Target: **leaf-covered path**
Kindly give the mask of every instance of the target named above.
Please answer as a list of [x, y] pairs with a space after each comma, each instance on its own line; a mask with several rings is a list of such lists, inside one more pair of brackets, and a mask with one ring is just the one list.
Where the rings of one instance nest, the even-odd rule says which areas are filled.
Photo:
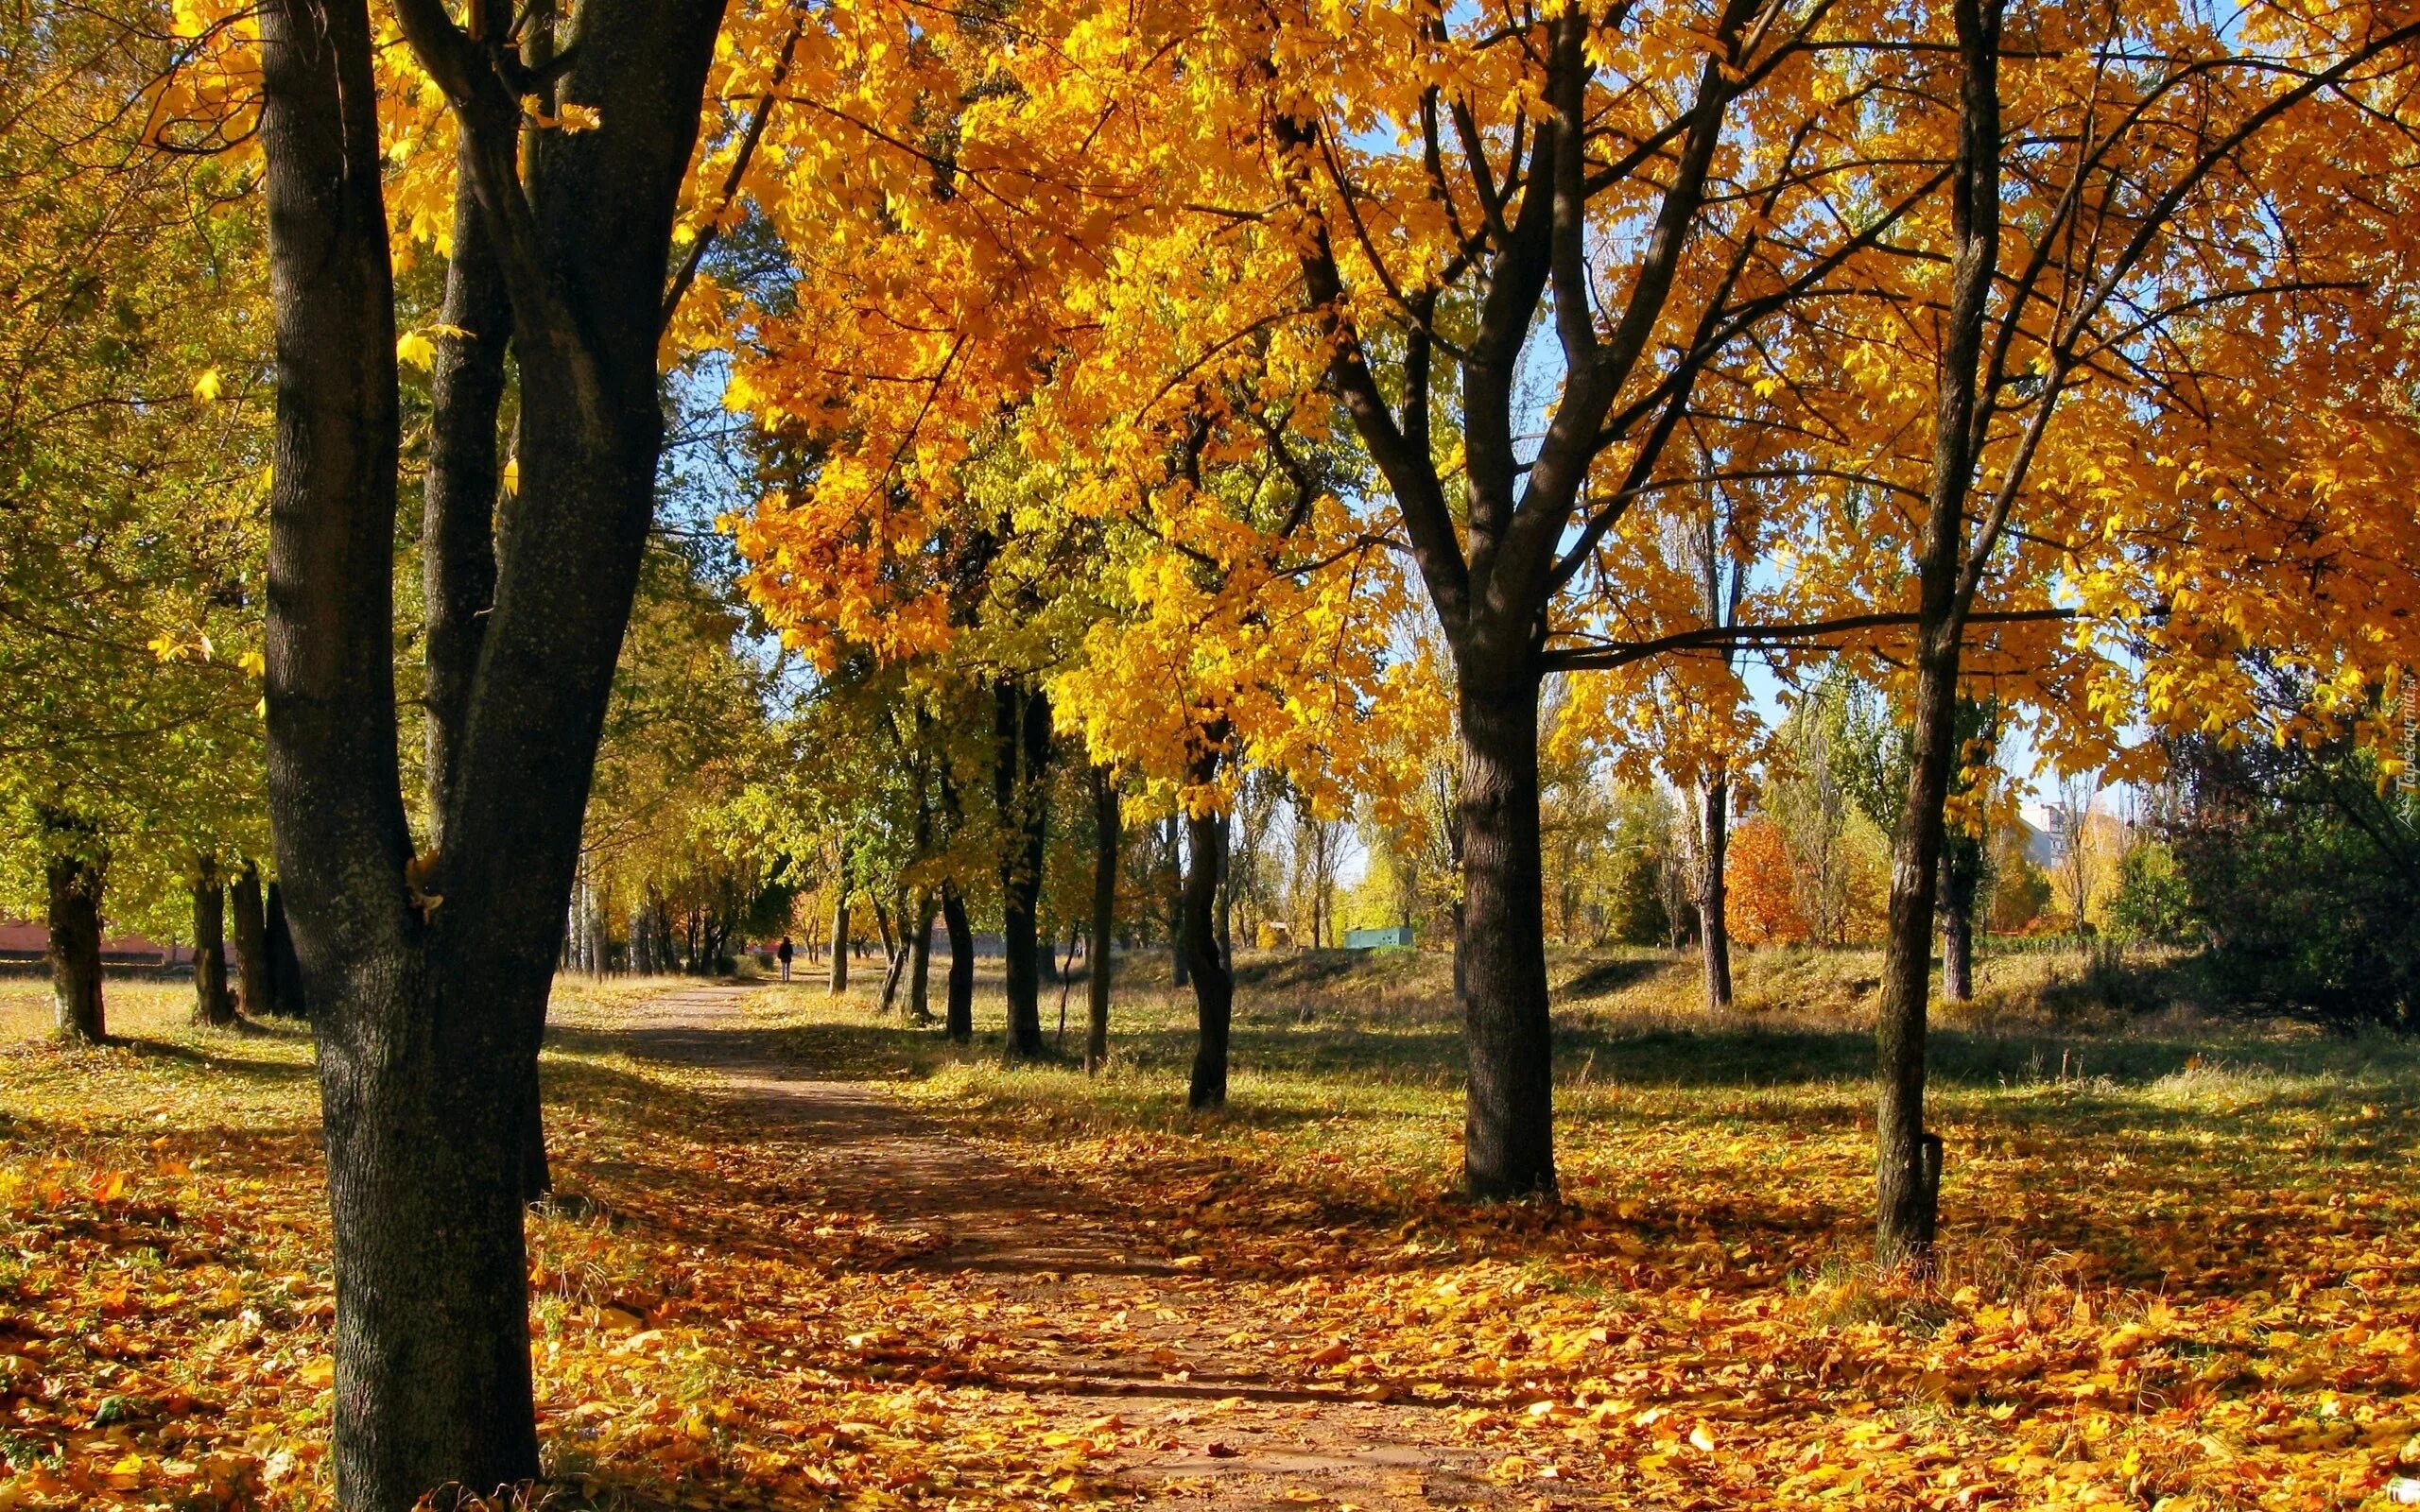
[[[819, 1078], [817, 1067], [780, 1057], [746, 1022], [747, 987], [701, 986], [660, 996], [631, 1010], [616, 1037], [631, 1054], [712, 1072], [752, 1117], [807, 1149], [827, 1207], [865, 1215], [893, 1242], [901, 1266], [961, 1276], [1002, 1313], [1030, 1317], [984, 1385], [1020, 1398], [1042, 1419], [1075, 1428], [1109, 1414], [1145, 1434], [1150, 1448], [1092, 1468], [1115, 1486], [1214, 1508], [1259, 1508], [1317, 1502], [1367, 1507], [1515, 1505], [1522, 1502], [1480, 1477], [1489, 1457], [1452, 1441], [1453, 1402], [1371, 1399], [1343, 1388], [1311, 1387], [1274, 1374], [1244, 1335], [1246, 1295], [1163, 1257], [1115, 1211], [1020, 1165], [997, 1147], [963, 1138], [873, 1084]], [[1560, 1505], [1586, 1500], [1582, 1487], [1568, 1486]]]

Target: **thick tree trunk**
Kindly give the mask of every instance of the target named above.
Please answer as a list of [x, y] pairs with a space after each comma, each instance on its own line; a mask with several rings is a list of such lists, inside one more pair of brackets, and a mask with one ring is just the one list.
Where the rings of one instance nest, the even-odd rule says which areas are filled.
[[1046, 1056], [1040, 1017], [1041, 945], [1038, 935], [1038, 914], [1046, 832], [1044, 777], [1048, 757], [1049, 710], [1045, 696], [1004, 682], [995, 690], [997, 751], [995, 791], [1009, 839], [1001, 859], [1004, 964], [1008, 1022], [1004, 1055], [1011, 1062]]
[[1701, 835], [1702, 867], [1698, 893], [1705, 1003], [1708, 1013], [1725, 1013], [1734, 1004], [1727, 919], [1727, 853], [1730, 790], [1727, 776], [1720, 770], [1703, 784]]
[[272, 880], [266, 890], [265, 931], [269, 971], [271, 1010], [282, 1016], [302, 1021], [309, 1018], [309, 1012], [281, 883]]
[[256, 1020], [273, 1011], [274, 996], [262, 884], [255, 863], [248, 857], [241, 862], [229, 890], [238, 1010], [247, 1017]]
[[[1224, 829], [1217, 814], [1188, 815], [1186, 825], [1190, 860], [1183, 891], [1183, 940], [1197, 1007], [1198, 1036], [1188, 1094], [1188, 1107], [1198, 1110], [1223, 1108], [1227, 1097], [1233, 979], [1218, 947], [1215, 916], [1217, 894], [1225, 861]], [[1216, 752], [1197, 766], [1196, 784], [1206, 783], [1216, 774]]]
[[971, 1042], [973, 1032], [973, 1007], [975, 967], [973, 934], [963, 899], [954, 884], [943, 884], [942, 913], [952, 954], [946, 986], [945, 1038], [962, 1045]]
[[1234, 970], [1232, 936], [1233, 893], [1233, 814], [1224, 812], [1219, 816], [1221, 862], [1216, 907], [1216, 943], [1221, 961], [1232, 976]]
[[48, 944], [46, 953], [54, 997], [55, 1031], [59, 1038], [75, 1043], [98, 1044], [108, 1040], [100, 957], [101, 921], [100, 908], [107, 861], [61, 851], [51, 856], [46, 864]]
[[915, 901], [912, 932], [909, 941], [908, 1018], [915, 1024], [927, 1024], [933, 1021], [929, 1008], [929, 969], [933, 930], [939, 901], [932, 892], [919, 892]]
[[1490, 679], [1481, 687], [1466, 678], [1460, 694], [1463, 774], [1461, 806], [1465, 899], [1463, 1005], [1469, 1060], [1465, 1143], [1465, 1186], [1475, 1198], [1498, 1199], [1554, 1193], [1551, 1027], [1544, 945], [1536, 680]]
[[1090, 770], [1096, 836], [1090, 932], [1087, 952], [1087, 1030], [1084, 1061], [1087, 1072], [1097, 1074], [1105, 1066], [1110, 1015], [1119, 843], [1123, 833], [1119, 797], [1112, 772], [1097, 765]]
[[215, 858], [201, 857], [190, 885], [195, 947], [194, 978], [196, 996], [193, 1022], [203, 1026], [227, 1027], [235, 1022], [235, 1006], [229, 990], [225, 941], [226, 888]]
[[[399, 450], [394, 311], [370, 20], [363, 0], [268, 0], [260, 11], [264, 148], [278, 378], [266, 642], [269, 795], [280, 880], [318, 1042], [336, 1279], [334, 1482], [346, 1512], [387, 1512], [522, 1486], [537, 1476], [523, 1211], [546, 994], [560, 955], [590, 777], [648, 524], [662, 428], [656, 358], [674, 202], [693, 145], [719, 9], [590, 0], [578, 54], [548, 91], [596, 108], [610, 125], [596, 132], [524, 132], [515, 85], [497, 73], [502, 29], [466, 39], [434, 0], [401, 0], [391, 10], [472, 142], [473, 180], [511, 295], [521, 386], [519, 490], [495, 545], [496, 585], [429, 850], [415, 855], [398, 770], [392, 597]], [[472, 7], [472, 25], [496, 26], [498, 12]]]
[[525, 1078], [514, 1092], [516, 1133], [514, 1140], [514, 1159], [519, 1194], [525, 1206], [542, 1202], [552, 1194], [551, 1170], [544, 1140], [542, 1091], [538, 1067], [533, 1057], [527, 1066]]

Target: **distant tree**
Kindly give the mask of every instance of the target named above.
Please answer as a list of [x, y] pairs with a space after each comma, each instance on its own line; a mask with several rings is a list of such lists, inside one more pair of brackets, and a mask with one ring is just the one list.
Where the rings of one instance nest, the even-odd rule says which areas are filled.
[[2028, 853], [2031, 832], [2019, 820], [2013, 819], [1994, 830], [1990, 845], [1989, 872], [1991, 880], [1989, 917], [1991, 930], [2003, 934], [2020, 934], [2035, 921], [2049, 905], [2055, 893], [2048, 877]]
[[2171, 944], [2183, 944], [2196, 933], [2191, 888], [2170, 847], [2159, 838], [2137, 837], [2118, 860], [2114, 891], [2108, 905], [2109, 932], [2119, 940]]
[[2382, 782], [2377, 758], [2343, 739], [2315, 745], [2248, 743], [2228, 747], [2196, 736], [2173, 747], [2187, 799], [2163, 834], [2189, 896], [2188, 916], [2206, 940], [2210, 977], [2227, 1004], [2343, 1026], [2369, 1022], [2420, 1028], [2420, 801], [2400, 782]]
[[1799, 875], [1784, 829], [1769, 816], [1756, 815], [1738, 824], [1731, 838], [1727, 902], [1729, 930], [1738, 940], [1751, 945], [1803, 943], [1812, 932], [1797, 900]]
[[205, 940], [197, 1010], [214, 1023], [233, 1017], [215, 953], [222, 871], [266, 850], [259, 675], [268, 392], [258, 336], [267, 292], [258, 260], [262, 219], [247, 176], [232, 163], [157, 149], [135, 100], [170, 70], [178, 51], [147, 6], [0, 8], [0, 907], [47, 919], [60, 1034], [87, 1041], [106, 1035], [98, 948], [104, 923]]

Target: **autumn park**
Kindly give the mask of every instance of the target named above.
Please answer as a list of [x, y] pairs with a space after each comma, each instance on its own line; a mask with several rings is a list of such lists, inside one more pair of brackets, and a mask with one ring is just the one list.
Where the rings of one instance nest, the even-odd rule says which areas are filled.
[[2420, 1504], [2420, 17], [2413, 0], [0, 0], [0, 1512], [750, 1512], [796, 1509], [2352, 1509]]

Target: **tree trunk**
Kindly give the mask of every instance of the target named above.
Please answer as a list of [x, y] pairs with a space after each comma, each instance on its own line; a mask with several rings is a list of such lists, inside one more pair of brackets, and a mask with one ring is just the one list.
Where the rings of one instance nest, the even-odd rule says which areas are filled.
[[[1190, 859], [1182, 894], [1183, 942], [1197, 1006], [1198, 1037], [1188, 1095], [1188, 1108], [1198, 1110], [1223, 1108], [1227, 1096], [1233, 979], [1218, 947], [1215, 916], [1218, 891], [1225, 862], [1225, 830], [1217, 813], [1188, 814], [1186, 831]], [[1205, 786], [1215, 778], [1221, 750], [1214, 744], [1206, 755], [1195, 758], [1189, 777], [1196, 787]]]
[[262, 886], [256, 863], [245, 857], [236, 871], [229, 890], [238, 1011], [254, 1021], [273, 1011], [274, 999]]
[[975, 966], [973, 935], [962, 897], [954, 884], [943, 884], [942, 912], [951, 951], [945, 1004], [945, 1038], [960, 1045], [971, 1042], [973, 1032], [973, 1005]]
[[923, 891], [915, 899], [913, 932], [909, 940], [908, 1017], [913, 1023], [925, 1024], [932, 1022], [929, 1006], [929, 967], [934, 922], [939, 900], [931, 891]]
[[306, 1020], [310, 1017], [281, 883], [273, 881], [268, 885], [265, 913], [265, 935], [268, 964], [271, 1011], [290, 1019]]
[[1233, 814], [1223, 812], [1219, 816], [1220, 831], [1219, 852], [1221, 857], [1215, 914], [1216, 920], [1215, 933], [1218, 951], [1222, 963], [1232, 977], [1234, 970], [1232, 936], [1233, 894]]
[[538, 1476], [523, 1207], [546, 997], [562, 947], [590, 779], [649, 521], [662, 432], [657, 359], [674, 202], [693, 147], [720, 9], [592, 0], [580, 12], [581, 47], [543, 94], [587, 103], [612, 124], [596, 132], [524, 132], [519, 75], [499, 74], [507, 15], [474, 6], [468, 38], [434, 0], [400, 0], [390, 12], [452, 104], [511, 300], [520, 387], [520, 489], [496, 539], [497, 582], [430, 847], [415, 855], [397, 760], [393, 590], [400, 438], [394, 307], [374, 80], [376, 39], [363, 0], [268, 0], [260, 10], [265, 176], [278, 381], [266, 634], [269, 807], [292, 942], [316, 1027], [336, 1280], [334, 1486], [345, 1512], [393, 1512], [465, 1494], [505, 1500]]
[[1536, 680], [1492, 679], [1479, 687], [1465, 676], [1460, 696], [1464, 777], [1461, 803], [1466, 902], [1464, 1013], [1469, 1060], [1465, 1143], [1465, 1186], [1472, 1196], [1488, 1200], [1554, 1193], [1551, 1027], [1544, 945]]
[[1932, 1264], [1943, 1149], [1941, 1139], [1925, 1128], [1926, 1049], [1932, 930], [1944, 814], [1953, 750], [1957, 654], [1954, 642], [1944, 656], [1937, 645], [1919, 659], [1909, 799], [1894, 838], [1882, 1000], [1877, 1022], [1877, 1258], [1882, 1264], [1927, 1272]]
[[48, 945], [47, 960], [53, 987], [56, 1034], [62, 1040], [80, 1044], [100, 1044], [108, 1040], [103, 996], [100, 953], [101, 926], [100, 904], [106, 872], [106, 860], [64, 851], [52, 854], [46, 865]]
[[[889, 955], [883, 978], [877, 1012], [884, 1016], [890, 1015], [896, 1004], [898, 992], [907, 974], [909, 961], [909, 952], [906, 939], [887, 938], [885, 942]], [[900, 910], [901, 929], [906, 928], [906, 917], [904, 908]]]
[[841, 996], [847, 991], [850, 955], [850, 908], [847, 890], [843, 887], [838, 894], [834, 906], [831, 937], [828, 992], [834, 996]]
[[1961, 129], [1952, 207], [1952, 239], [1957, 248], [1936, 377], [1937, 409], [1918, 580], [1912, 746], [1907, 799], [1894, 837], [1882, 999], [1877, 1021], [1877, 1263], [1931, 1273], [1944, 1152], [1942, 1140], [1925, 1128], [1926, 1051], [1931, 946], [1947, 791], [1960, 748], [1955, 715], [1965, 602], [1959, 584], [1965, 570], [1964, 525], [1979, 433], [1977, 418], [1990, 404], [1978, 380], [1998, 249], [2001, 133], [1997, 83], [2000, 0], [1957, 0], [1954, 9], [1961, 64]]
[[1003, 682], [995, 689], [997, 750], [995, 792], [1010, 840], [1001, 858], [1004, 963], [1008, 1022], [1004, 1055], [1011, 1061], [1038, 1058], [1046, 1055], [1040, 1016], [1041, 947], [1038, 936], [1038, 908], [1046, 837], [1046, 816], [1043, 781], [1048, 755], [1049, 713], [1046, 697]]
[[1701, 839], [1702, 866], [1698, 896], [1705, 1004], [1709, 1015], [1729, 1011], [1734, 1002], [1727, 921], [1726, 874], [1730, 790], [1726, 773], [1720, 769], [1703, 784]]
[[540, 1203], [552, 1194], [551, 1171], [544, 1140], [541, 1077], [534, 1057], [525, 1067], [525, 1075], [513, 1097], [517, 1132], [512, 1143], [520, 1199], [525, 1206]]
[[1171, 987], [1181, 989], [1189, 986], [1189, 963], [1185, 948], [1183, 900], [1184, 872], [1180, 843], [1180, 817], [1172, 813], [1165, 822], [1166, 848], [1172, 887], [1168, 902]]
[[1098, 1074], [1105, 1065], [1108, 1042], [1119, 844], [1122, 836], [1122, 817], [1117, 788], [1110, 770], [1096, 765], [1090, 771], [1096, 835], [1092, 905], [1087, 956], [1087, 1029], [1084, 1063], [1088, 1073]]
[[894, 929], [890, 908], [876, 895], [873, 906], [877, 931], [877, 938], [883, 960], [887, 970], [895, 959], [900, 948], [899, 931]]
[[1453, 991], [1456, 1003], [1464, 1004], [1468, 999], [1467, 902], [1465, 885], [1463, 833], [1459, 801], [1445, 816], [1453, 890], [1449, 917], [1452, 933], [1453, 967]]
[[[498, 428], [512, 317], [504, 279], [477, 198], [468, 188], [472, 148], [467, 139], [458, 144], [459, 181], [441, 320], [453, 334], [439, 343], [431, 373], [430, 453], [424, 490], [421, 546], [424, 615], [424, 782], [429, 811], [441, 816], [448, 812], [475, 687], [479, 652], [493, 608], [496, 584], [495, 515], [502, 476]], [[449, 836], [439, 833], [434, 848], [442, 851]]]
[[1962, 833], [1944, 835], [1940, 918], [1945, 997], [1951, 1003], [1962, 1005], [1972, 1002], [1975, 908], [1982, 878], [1984, 857], [1982, 846], [1975, 836]]
[[203, 1026], [225, 1027], [235, 1022], [235, 1007], [229, 991], [225, 941], [226, 889], [216, 858], [201, 857], [190, 885], [195, 945], [194, 978], [196, 996], [193, 1022]]

